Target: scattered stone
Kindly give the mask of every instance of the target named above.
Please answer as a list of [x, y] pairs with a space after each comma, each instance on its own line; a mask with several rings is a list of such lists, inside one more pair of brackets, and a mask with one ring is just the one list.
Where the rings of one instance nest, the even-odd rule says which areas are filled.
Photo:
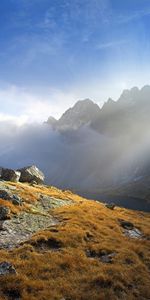
[[0, 198], [6, 200], [11, 200], [12, 198], [12, 194], [9, 192], [11, 191], [9, 191], [4, 188], [2, 189], [0, 189]]
[[106, 250], [101, 250], [101, 251], [97, 253], [97, 252], [93, 250], [91, 251], [92, 250], [87, 250], [86, 253], [87, 257], [91, 258], [95, 258], [100, 259], [101, 262], [106, 263], [112, 263], [113, 261], [113, 257], [117, 254], [114, 252], [109, 252]]
[[62, 242], [58, 240], [55, 238], [50, 238], [46, 240], [41, 238], [42, 239], [40, 239], [35, 242], [31, 243], [38, 252], [38, 250], [43, 251], [41, 250], [46, 251], [51, 250], [55, 251], [59, 251], [62, 247], [63, 246]]
[[5, 168], [1, 168], [0, 172], [1, 178], [2, 179], [6, 181], [18, 182], [20, 178], [21, 173], [18, 171], [17, 171], [10, 169]]
[[42, 184], [44, 183], [44, 179], [45, 177], [43, 173], [35, 166], [33, 165], [34, 166], [30, 166], [17, 170], [17, 171], [21, 172], [20, 181], [21, 182], [25, 182], [32, 183], [34, 181], [38, 184]]
[[124, 219], [121, 219], [117, 220], [121, 223], [120, 224], [124, 229], [131, 230], [134, 228], [134, 224], [128, 221], [122, 220]]
[[4, 188], [2, 189], [0, 189], [0, 198], [4, 200], [10, 201], [15, 205], [21, 206], [22, 204], [22, 200], [18, 195], [14, 194], [13, 195], [11, 191]]
[[126, 221], [121, 219], [117, 220], [119, 221], [121, 226], [125, 229], [124, 232], [125, 235], [131, 238], [142, 238], [143, 236], [142, 232], [134, 226], [134, 224], [128, 221]]
[[100, 260], [104, 263], [112, 263], [113, 259], [113, 257], [117, 254], [115, 252], [109, 253], [108, 253], [105, 251], [102, 253], [101, 254]]
[[105, 206], [109, 209], [114, 210], [115, 206], [115, 204], [113, 203], [106, 203]]
[[19, 196], [14, 194], [13, 197], [12, 202], [13, 204], [18, 206], [22, 206], [22, 200]]
[[0, 275], [4, 275], [3, 276], [5, 275], [12, 274], [17, 274], [17, 273], [14, 267], [11, 263], [7, 262], [4, 262], [0, 263]]
[[5, 220], [9, 219], [9, 217], [10, 211], [8, 207], [2, 206], [0, 204], [0, 220]]
[[126, 236], [130, 237], [131, 238], [138, 238], [136, 239], [140, 238], [144, 237], [143, 236], [142, 232], [136, 228], [131, 229], [133, 230], [125, 230], [125, 232], [124, 232]]

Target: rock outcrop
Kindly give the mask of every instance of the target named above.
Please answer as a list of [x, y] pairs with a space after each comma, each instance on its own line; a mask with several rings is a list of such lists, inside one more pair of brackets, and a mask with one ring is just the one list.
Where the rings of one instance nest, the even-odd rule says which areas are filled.
[[0, 263], [0, 275], [5, 276], [3, 275], [16, 274], [17, 273], [14, 267], [11, 263], [7, 262], [4, 262]]
[[20, 182], [24, 182], [33, 183], [33, 182], [39, 184], [43, 184], [44, 182], [45, 175], [44, 177], [44, 175], [36, 166], [32, 165], [32, 166], [25, 167], [21, 169], [17, 170], [18, 171], [21, 173], [20, 180]]
[[[33, 234], [52, 226], [58, 225], [60, 221], [52, 214], [52, 210], [59, 207], [75, 205], [73, 201], [69, 199], [65, 199], [57, 198], [56, 195], [57, 192], [55, 188], [51, 196], [50, 190], [46, 188], [41, 186], [41, 190], [40, 194], [38, 186], [33, 187], [29, 184], [15, 184], [12, 186], [11, 182], [0, 181], [0, 191], [3, 191], [4, 193], [1, 192], [0, 199], [1, 197], [0, 208], [0, 249], [12, 249], [17, 246], [31, 238]], [[55, 197], [52, 195], [55, 194]], [[3, 198], [1, 198], [2, 194]], [[4, 192], [7, 191], [7, 193]]]
[[9, 217], [10, 211], [8, 207], [2, 206], [0, 204], [0, 221], [5, 220], [7, 220]]
[[[0, 198], [3, 200], [9, 201], [15, 205], [20, 206], [21, 206], [23, 201], [22, 200], [20, 196], [16, 194], [15, 193], [15, 189], [14, 187], [8, 188], [8, 186], [4, 181], [0, 181]], [[1, 209], [0, 212], [1, 214]], [[0, 218], [1, 220], [1, 216]]]
[[129, 237], [132, 238], [140, 239], [144, 238], [144, 237], [142, 233], [139, 229], [135, 227], [133, 223], [122, 219], [120, 219], [118, 220], [122, 228], [123, 226], [124, 230], [124, 234]]
[[[25, 182], [37, 184], [43, 184], [45, 176], [44, 175], [36, 166], [32, 165], [32, 166], [25, 167], [17, 170], [8, 169], [6, 168], [0, 167], [0, 180], [16, 182]], [[5, 199], [7, 191], [0, 191], [0, 197], [3, 198], [3, 194], [5, 193]], [[8, 194], [8, 200], [10, 200]]]
[[2, 168], [1, 166], [0, 171], [0, 178], [6, 181], [18, 182], [20, 178], [21, 173], [19, 171], [11, 170], [13, 169]]
[[6, 186], [0, 185], [0, 198], [5, 200], [9, 200], [7, 201], [12, 200], [12, 192], [11, 194], [9, 190], [4, 187]]

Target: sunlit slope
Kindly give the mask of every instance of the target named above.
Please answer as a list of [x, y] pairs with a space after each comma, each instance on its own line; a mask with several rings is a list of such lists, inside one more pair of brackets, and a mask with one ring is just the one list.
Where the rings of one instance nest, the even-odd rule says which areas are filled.
[[[0, 203], [7, 206], [8, 205], [10, 209], [10, 221], [18, 218], [22, 212], [32, 216], [45, 214], [45, 218], [49, 217], [56, 221], [43, 230], [39, 229], [22, 243], [14, 246], [10, 249], [1, 247], [0, 254], [0, 263], [6, 261], [11, 263], [15, 268], [17, 273], [0, 276], [0, 299], [47, 300], [82, 300], [121, 299], [150, 299], [149, 285], [150, 257], [150, 243], [149, 239], [150, 227], [150, 215], [145, 213], [128, 210], [117, 207], [113, 210], [107, 208], [104, 204], [90, 201], [73, 194], [69, 191], [62, 191], [53, 187], [41, 186], [32, 186], [25, 184], [20, 184], [5, 183], [9, 187], [15, 187], [15, 194], [19, 195], [23, 201], [22, 206], [17, 206], [3, 199]], [[136, 236], [131, 234], [135, 230], [140, 234]], [[45, 211], [42, 205], [44, 200], [40, 200], [45, 198]], [[18, 231], [21, 222], [20, 220], [18, 223]]]

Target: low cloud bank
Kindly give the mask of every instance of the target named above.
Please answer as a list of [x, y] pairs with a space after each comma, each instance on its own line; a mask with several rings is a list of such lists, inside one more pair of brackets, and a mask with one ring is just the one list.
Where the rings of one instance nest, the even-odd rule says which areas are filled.
[[33, 164], [37, 165], [46, 175], [46, 183], [58, 186], [62, 188], [70, 188], [76, 190], [92, 190], [114, 185], [119, 182], [128, 180], [130, 177], [138, 175], [139, 169], [147, 162], [150, 146], [148, 141], [150, 140], [147, 135], [143, 136], [143, 140], [135, 141], [106, 137], [86, 127], [74, 132], [70, 132], [62, 134], [51, 129], [51, 127], [45, 124], [41, 125], [35, 124], [26, 125], [19, 127], [11, 122], [0, 122], [0, 135], [1, 139], [0, 146], [0, 165], [6, 167], [16, 169], [25, 166]]

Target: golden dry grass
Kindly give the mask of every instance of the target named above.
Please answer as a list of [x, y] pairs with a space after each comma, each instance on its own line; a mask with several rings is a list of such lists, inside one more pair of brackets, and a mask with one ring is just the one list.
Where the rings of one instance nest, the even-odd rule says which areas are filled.
[[[55, 209], [53, 213], [60, 221], [59, 225], [51, 227], [34, 235], [32, 239], [24, 244], [20, 247], [11, 251], [0, 250], [0, 262], [5, 261], [11, 262], [15, 267], [18, 275], [0, 276], [0, 299], [14, 299], [18, 297], [23, 300], [104, 300], [102, 299], [111, 300], [120, 299], [129, 300], [140, 299], [138, 300], [150, 299], [149, 283], [150, 259], [150, 243], [148, 239], [150, 231], [150, 218], [149, 214], [127, 210], [122, 208], [117, 208], [113, 211], [106, 208], [102, 204], [84, 199], [67, 191], [64, 192], [52, 187], [32, 187], [28, 185], [16, 184], [19, 192], [29, 204], [36, 200], [36, 193], [44, 193], [60, 199], [71, 199], [75, 201], [74, 205]], [[133, 222], [137, 228], [141, 230], [147, 238], [142, 240], [131, 239], [125, 236], [118, 220], [119, 218]], [[111, 263], [103, 263], [99, 258], [99, 254], [103, 250], [116, 253]], [[86, 255], [87, 251], [93, 251], [98, 256], [91, 258]]]

